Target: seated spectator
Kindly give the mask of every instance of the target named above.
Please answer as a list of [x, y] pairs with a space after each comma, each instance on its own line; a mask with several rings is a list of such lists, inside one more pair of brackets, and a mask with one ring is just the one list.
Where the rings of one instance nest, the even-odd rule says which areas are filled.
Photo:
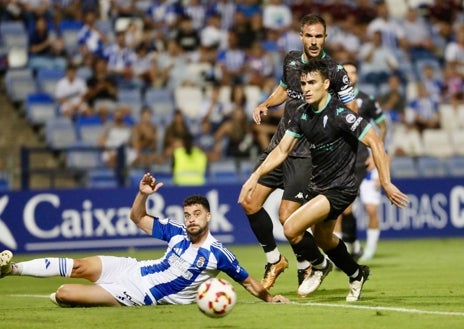
[[206, 174], [208, 162], [206, 154], [198, 147], [194, 145], [194, 139], [192, 135], [186, 132], [178, 141], [173, 150], [172, 162], [173, 174], [173, 182], [177, 185], [204, 185], [206, 178]]
[[167, 159], [172, 156], [174, 148], [178, 145], [179, 141], [183, 138], [183, 136], [187, 134], [191, 134], [184, 115], [182, 111], [177, 109], [175, 110], [172, 122], [166, 127], [164, 136], [163, 145], [163, 151], [162, 149], [163, 156]]
[[153, 123], [152, 118], [153, 114], [151, 109], [148, 107], [144, 107], [141, 112], [140, 118], [139, 122], [134, 125], [132, 132], [132, 146], [136, 157], [133, 163], [134, 166], [148, 167], [152, 164], [159, 161], [157, 152], [158, 144], [158, 136], [157, 132], [158, 130], [157, 125]]
[[274, 62], [272, 57], [270, 53], [265, 52], [263, 47], [260, 41], [254, 41], [251, 46], [247, 53], [246, 59], [247, 58], [245, 66], [246, 82], [248, 84], [257, 86], [261, 88], [263, 87], [263, 84], [266, 79], [274, 76]]
[[89, 107], [85, 100], [85, 96], [87, 92], [87, 87], [85, 81], [81, 78], [77, 76], [77, 67], [70, 63], [66, 69], [66, 75], [57, 82], [55, 90], [55, 98], [59, 105], [59, 108], [61, 115], [74, 119], [79, 115], [84, 115], [89, 112]]
[[187, 74], [187, 68], [188, 60], [187, 56], [178, 43], [173, 39], [166, 40], [166, 51], [159, 52], [157, 58], [157, 79], [155, 83], [156, 87], [166, 87], [172, 90], [185, 84], [188, 79]]
[[108, 75], [113, 79], [119, 87], [131, 87], [138, 86], [137, 82], [134, 78], [134, 63], [136, 59], [136, 55], [133, 49], [132, 49], [126, 45], [125, 31], [117, 31], [114, 42], [106, 47], [103, 52], [103, 56], [107, 62]]
[[65, 69], [67, 64], [67, 55], [62, 38], [52, 38], [49, 32], [48, 24], [45, 17], [41, 16], [36, 19], [34, 28], [29, 38], [29, 66], [35, 73], [41, 69]]
[[220, 71], [221, 75], [221, 84], [226, 85], [240, 83], [244, 83], [244, 78], [246, 58], [246, 54], [244, 50], [239, 48], [239, 40], [237, 35], [234, 31], [229, 31], [228, 36], [228, 47], [224, 49], [219, 50], [217, 54], [217, 67]]
[[134, 162], [136, 155], [134, 151], [130, 146], [132, 131], [133, 127], [126, 121], [128, 113], [127, 109], [120, 105], [114, 112], [112, 120], [108, 121], [105, 125], [102, 133], [99, 139], [99, 146], [106, 149], [102, 153], [102, 160], [106, 166], [113, 168], [116, 167], [118, 160], [118, 147], [124, 147], [126, 159], [125, 157], [126, 164], [130, 165]]
[[89, 105], [89, 106], [93, 107], [97, 101], [104, 100], [117, 101], [117, 95], [118, 91], [115, 80], [108, 73], [106, 60], [102, 58], [96, 58], [92, 67], [92, 75], [87, 81], [87, 92], [85, 96], [85, 99]]
[[139, 43], [135, 49], [136, 56], [133, 65], [133, 70], [134, 78], [138, 80], [137, 85], [141, 85], [144, 88], [150, 87], [155, 83], [157, 74], [155, 52], [150, 50], [147, 44], [142, 42], [143, 43]]
[[184, 16], [180, 18], [180, 23], [178, 28], [175, 32], [175, 39], [176, 41], [184, 51], [188, 53], [196, 51], [200, 46], [201, 42], [200, 37], [198, 30], [194, 28], [192, 19], [188, 16]]
[[410, 126], [416, 129], [421, 133], [425, 129], [436, 129], [440, 127], [439, 112], [439, 104], [430, 96], [425, 87], [423, 83], [417, 83], [417, 97], [412, 100], [408, 105], [405, 115], [405, 123]]
[[79, 53], [82, 58], [82, 62], [90, 61], [96, 56], [102, 56], [104, 47], [107, 41], [107, 36], [97, 28], [96, 24], [97, 16], [96, 12], [92, 11], [87, 11], [84, 16], [84, 24], [79, 32], [78, 37]]
[[251, 150], [255, 143], [254, 137], [252, 131], [252, 127], [243, 108], [237, 107], [231, 113], [229, 119], [222, 123], [214, 135], [214, 147], [213, 151], [209, 153], [209, 159], [212, 161], [216, 161], [225, 157], [229, 157], [237, 159], [248, 159], [251, 154]]
[[388, 88], [386, 92], [378, 97], [379, 103], [385, 114], [389, 116], [391, 122], [396, 123], [404, 123], [404, 114], [406, 106], [406, 100], [405, 93], [402, 87], [400, 78], [396, 75], [391, 75], [388, 79]]

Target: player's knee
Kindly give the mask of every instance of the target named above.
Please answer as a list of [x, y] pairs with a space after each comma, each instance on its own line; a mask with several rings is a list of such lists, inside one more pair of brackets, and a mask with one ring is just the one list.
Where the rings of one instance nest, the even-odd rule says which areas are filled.
[[291, 244], [295, 244], [299, 242], [299, 237], [297, 232], [289, 225], [284, 225], [283, 227], [283, 231], [285, 236], [289, 242]]
[[251, 199], [245, 199], [241, 204], [242, 207], [246, 214], [250, 215], [254, 214], [260, 210], [262, 206], [263, 205], [258, 204], [255, 200]]
[[68, 286], [70, 285], [63, 284], [65, 285], [62, 285], [57, 289], [55, 297], [57, 302], [60, 303], [69, 303], [73, 301], [72, 298], [72, 289]]

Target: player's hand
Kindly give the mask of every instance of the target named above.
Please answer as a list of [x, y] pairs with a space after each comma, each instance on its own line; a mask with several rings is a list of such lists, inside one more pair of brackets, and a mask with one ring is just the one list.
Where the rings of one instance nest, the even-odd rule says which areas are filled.
[[265, 106], [261, 104], [260, 104], [254, 109], [253, 114], [253, 119], [256, 124], [260, 124], [261, 122], [261, 116], [267, 116], [268, 112], [268, 108]]
[[280, 295], [275, 295], [274, 297], [273, 295], [271, 302], [276, 303], [289, 303], [289, 299], [287, 297]]
[[393, 204], [399, 207], [399, 208], [403, 208], [407, 206], [409, 202], [408, 196], [400, 191], [396, 186], [390, 183], [386, 186], [383, 186], [385, 192], [388, 198], [391, 202]]
[[143, 194], [150, 194], [155, 192], [164, 185], [162, 182], [156, 184], [156, 180], [150, 173], [146, 173], [142, 178], [139, 185], [139, 191]]
[[245, 199], [250, 200], [255, 189], [257, 184], [258, 178], [256, 175], [252, 174], [248, 179], [242, 186], [239, 196], [238, 201], [238, 203], [243, 203]]

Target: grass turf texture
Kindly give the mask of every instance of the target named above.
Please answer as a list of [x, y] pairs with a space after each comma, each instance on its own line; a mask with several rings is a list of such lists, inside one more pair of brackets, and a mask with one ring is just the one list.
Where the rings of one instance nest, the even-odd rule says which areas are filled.
[[[100, 328], [123, 329], [132, 328], [192, 328], [312, 328], [356, 328], [406, 328], [410, 329], [437, 328], [464, 328], [464, 239], [423, 239], [417, 240], [381, 240], [376, 258], [366, 263], [371, 267], [371, 276], [365, 285], [362, 300], [355, 303], [346, 303], [345, 299], [348, 289], [348, 279], [344, 273], [334, 270], [326, 279], [318, 291], [305, 298], [298, 298], [296, 294], [297, 282], [295, 261], [288, 246], [281, 244], [279, 248], [291, 262], [289, 268], [280, 276], [271, 292], [285, 295], [291, 299], [291, 304], [267, 304], [255, 298], [234, 282], [238, 297], [237, 305], [228, 316], [218, 319], [211, 319], [200, 313], [196, 305], [111, 308], [85, 308], [63, 309], [56, 306], [48, 300], [48, 295], [63, 283], [84, 281], [61, 278], [50, 278], [42, 279], [23, 277], [6, 277], [0, 281], [0, 321], [2, 328], [14, 329], [18, 328], [37, 329], [63, 327], [67, 329]], [[260, 279], [263, 273], [264, 255], [258, 246], [229, 246], [252, 275]], [[131, 256], [143, 259], [158, 257], [164, 252], [160, 248], [155, 250], [106, 252], [104, 254]], [[96, 253], [84, 253], [48, 254], [47, 256], [80, 257]], [[34, 254], [14, 257], [16, 261], [25, 260], [42, 256]]]

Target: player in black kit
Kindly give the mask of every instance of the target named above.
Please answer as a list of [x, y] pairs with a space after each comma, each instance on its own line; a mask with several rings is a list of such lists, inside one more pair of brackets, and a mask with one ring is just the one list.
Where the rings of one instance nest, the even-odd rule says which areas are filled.
[[[263, 206], [266, 200], [273, 191], [280, 188], [284, 190], [279, 210], [279, 220], [283, 224], [290, 215], [304, 203], [303, 194], [311, 174], [311, 159], [309, 149], [309, 144], [306, 140], [301, 139], [284, 163], [271, 172], [261, 178], [255, 191], [253, 199], [243, 200], [242, 206], [249, 220], [252, 230], [266, 255], [267, 262], [262, 283], [265, 288], [271, 288], [279, 274], [283, 272], [288, 266], [288, 261], [279, 251], [273, 233], [273, 225], [272, 220]], [[254, 110], [253, 118], [256, 123], [260, 125], [262, 115], [267, 115], [268, 109], [286, 102], [284, 113], [270, 144], [260, 157], [256, 168], [276, 146], [285, 134], [289, 120], [297, 110], [298, 106], [305, 103], [302, 95], [300, 83], [300, 69], [311, 58], [320, 58], [329, 67], [329, 78], [331, 82], [329, 92], [351, 109], [356, 110], [352, 86], [345, 70], [324, 52], [324, 46], [326, 38], [326, 24], [323, 18], [317, 15], [305, 15], [300, 22], [301, 31], [300, 33], [303, 47], [303, 51], [289, 51], [284, 60], [283, 75], [279, 85], [267, 99]], [[332, 265], [318, 249], [311, 235], [307, 233], [304, 237], [308, 248], [314, 250], [314, 259], [305, 259], [300, 255], [295, 253], [298, 263], [298, 282], [300, 295], [306, 295], [317, 289], [326, 275], [331, 271]], [[304, 280], [306, 288], [300, 287]]]
[[[386, 117], [376, 99], [372, 96], [365, 93], [357, 87], [358, 77], [357, 68], [357, 64], [353, 62], [345, 62], [343, 65], [352, 83], [358, 107], [358, 114], [367, 120], [375, 123], [379, 136], [384, 143], [388, 129]], [[352, 205], [350, 205], [339, 218], [335, 230], [346, 244], [351, 255], [357, 260], [362, 256], [362, 250], [361, 245], [357, 237], [357, 222], [352, 210]], [[361, 143], [358, 148], [358, 151], [355, 172], [359, 185], [365, 180], [367, 182], [375, 179], [375, 166], [367, 148]], [[380, 195], [378, 188], [374, 187], [375, 184], [367, 183], [360, 192], [361, 200], [363, 204], [365, 199], [375, 200], [375, 202], [369, 202], [370, 205], [365, 204], [366, 212], [369, 217], [369, 225], [374, 225], [372, 222], [378, 221], [377, 214], [378, 207], [374, 203], [381, 200], [376, 200]], [[366, 196], [366, 192], [371, 195]], [[372, 235], [375, 235], [375, 231]]]
[[349, 276], [350, 291], [345, 299], [350, 302], [359, 300], [363, 286], [369, 275], [369, 268], [355, 262], [348, 252], [344, 243], [333, 234], [337, 217], [353, 202], [357, 195], [358, 185], [354, 174], [357, 149], [360, 141], [370, 148], [380, 179], [381, 184], [389, 200], [398, 207], [405, 207], [409, 198], [391, 183], [388, 158], [382, 142], [369, 122], [348, 108], [337, 98], [332, 96], [328, 91], [330, 84], [328, 67], [324, 60], [314, 58], [302, 66], [301, 79], [301, 87], [306, 103], [300, 106], [290, 120], [284, 137], [243, 185], [238, 202], [253, 198], [259, 179], [281, 164], [290, 155], [299, 139], [306, 139], [311, 153], [312, 165], [312, 175], [304, 194], [307, 202], [289, 216], [283, 226], [284, 233], [295, 251], [306, 259], [314, 259], [313, 250], [307, 248], [302, 238], [308, 228], [312, 228], [315, 240], [334, 264]]

